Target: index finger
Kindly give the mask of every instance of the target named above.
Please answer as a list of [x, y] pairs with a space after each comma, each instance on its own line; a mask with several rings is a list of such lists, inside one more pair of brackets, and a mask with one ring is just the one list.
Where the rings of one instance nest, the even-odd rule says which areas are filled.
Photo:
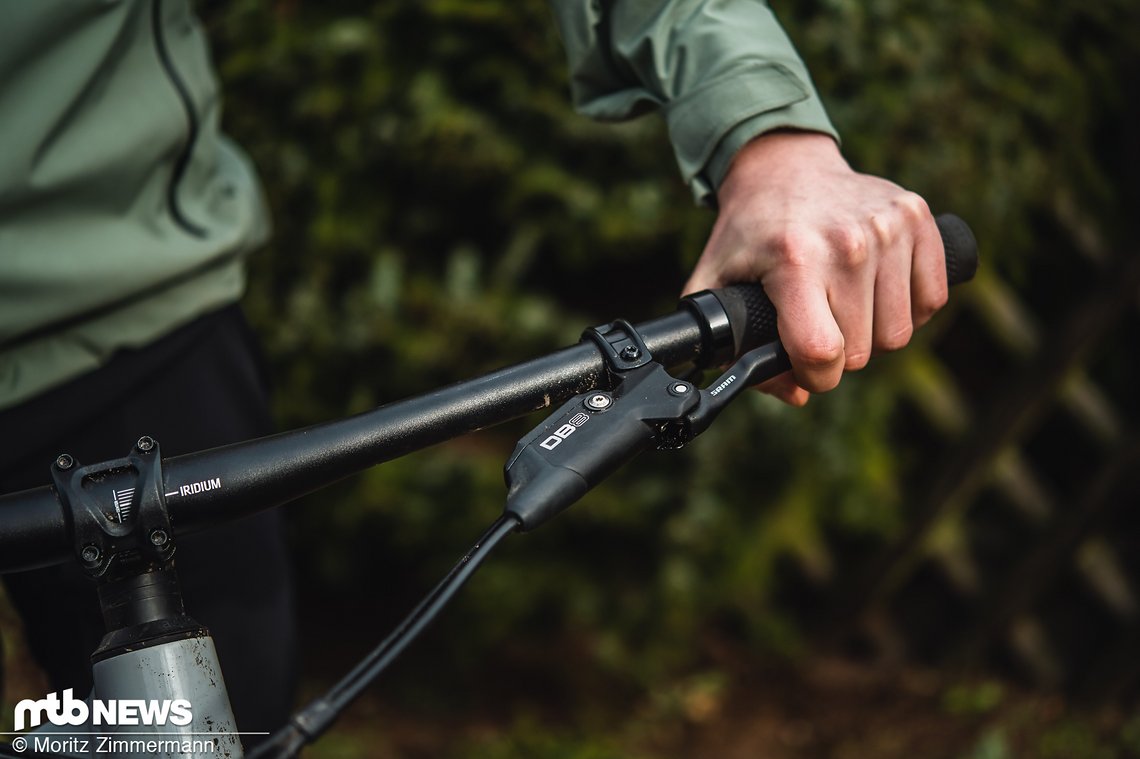
[[843, 373], [845, 340], [833, 313], [826, 289], [822, 282], [798, 272], [792, 276], [773, 275], [765, 283], [765, 290], [776, 309], [779, 336], [790, 358], [797, 384], [810, 392], [825, 392], [837, 386]]

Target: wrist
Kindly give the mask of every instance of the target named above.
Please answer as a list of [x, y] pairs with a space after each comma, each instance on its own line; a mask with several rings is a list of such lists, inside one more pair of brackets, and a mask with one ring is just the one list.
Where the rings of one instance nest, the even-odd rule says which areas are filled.
[[838, 143], [831, 135], [819, 132], [783, 129], [762, 134], [745, 144], [735, 155], [717, 192], [718, 201], [721, 207], [739, 192], [753, 192], [756, 184], [776, 181], [791, 173], [808, 168], [818, 169], [851, 170], [839, 150]]

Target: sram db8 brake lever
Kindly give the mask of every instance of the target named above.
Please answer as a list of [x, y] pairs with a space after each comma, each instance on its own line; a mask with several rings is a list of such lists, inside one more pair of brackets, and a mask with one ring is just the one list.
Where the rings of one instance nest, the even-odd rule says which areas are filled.
[[545, 422], [519, 441], [504, 470], [508, 489], [506, 511], [519, 519], [523, 532], [534, 529], [572, 504], [621, 465], [655, 442], [658, 447], [678, 447], [691, 437], [685, 428], [687, 416], [700, 402], [698, 390], [690, 383], [671, 377], [660, 364], [652, 362], [624, 372], [612, 392], [594, 390], [571, 398]]
[[706, 389], [700, 391], [700, 401], [696, 408], [687, 415], [686, 425], [693, 437], [705, 431], [726, 406], [746, 389], [771, 379], [791, 369], [790, 359], [781, 343], [777, 341], [756, 348], [746, 353]]
[[655, 362], [622, 372], [613, 392], [596, 390], [575, 396], [519, 442], [504, 469], [508, 488], [506, 511], [520, 521], [522, 531], [532, 530], [567, 508], [620, 466], [646, 448], [679, 449], [707, 428], [729, 402], [749, 386], [765, 381], [790, 368], [787, 354], [778, 342], [749, 351], [709, 387], [701, 391], [687, 381], [676, 379]]

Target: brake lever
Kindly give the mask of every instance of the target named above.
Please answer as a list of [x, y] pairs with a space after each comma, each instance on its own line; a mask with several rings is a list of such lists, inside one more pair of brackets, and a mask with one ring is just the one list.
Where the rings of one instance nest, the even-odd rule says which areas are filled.
[[779, 342], [770, 343], [745, 354], [707, 389], [699, 390], [691, 383], [671, 377], [660, 364], [653, 362], [620, 372], [613, 392], [593, 391], [574, 397], [519, 442], [504, 469], [508, 490], [506, 510], [520, 521], [523, 531], [530, 531], [571, 505], [622, 464], [646, 448], [678, 449], [703, 432], [730, 402], [749, 387], [776, 376], [790, 368], [789, 358]]
[[596, 390], [575, 396], [519, 442], [505, 467], [505, 477], [508, 487], [506, 511], [518, 519], [524, 532], [532, 530], [572, 504], [621, 465], [648, 447], [678, 448], [691, 438], [685, 424], [686, 415], [700, 403], [695, 385], [671, 377], [659, 363], [650, 363], [622, 372], [616, 387], [611, 391]]
[[774, 341], [745, 353], [723, 374], [705, 389], [699, 390], [700, 399], [698, 404], [686, 417], [686, 426], [690, 439], [704, 432], [729, 403], [749, 388], [773, 378], [791, 369], [790, 359], [780, 341]]

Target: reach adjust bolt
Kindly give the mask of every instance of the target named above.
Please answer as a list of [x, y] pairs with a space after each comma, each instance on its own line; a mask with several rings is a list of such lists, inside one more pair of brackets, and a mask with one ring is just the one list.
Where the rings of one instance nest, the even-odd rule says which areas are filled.
[[152, 437], [144, 435], [137, 440], [136, 447], [143, 452], [149, 452], [155, 447], [156, 443]]
[[164, 545], [168, 542], [169, 538], [166, 532], [161, 529], [155, 529], [150, 534], [150, 540], [153, 545], [159, 547]]
[[75, 463], [74, 458], [68, 454], [61, 454], [56, 459], [55, 463], [58, 469], [65, 471], [73, 467]]
[[81, 557], [84, 562], [88, 564], [94, 564], [98, 562], [101, 556], [101, 553], [98, 547], [94, 545], [86, 545], [81, 552]]

